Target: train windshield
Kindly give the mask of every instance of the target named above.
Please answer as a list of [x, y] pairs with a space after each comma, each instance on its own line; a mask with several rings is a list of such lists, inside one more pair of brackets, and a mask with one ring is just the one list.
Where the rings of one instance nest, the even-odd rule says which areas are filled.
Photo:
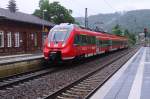
[[49, 40], [52, 41], [57, 42], [62, 41], [60, 42], [66, 41], [69, 36], [69, 35], [71, 31], [69, 28], [55, 28], [51, 30], [48, 36]]

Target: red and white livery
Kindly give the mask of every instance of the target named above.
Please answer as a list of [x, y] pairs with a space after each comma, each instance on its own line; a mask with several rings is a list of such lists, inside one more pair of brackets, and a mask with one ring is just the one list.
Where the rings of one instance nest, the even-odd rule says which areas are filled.
[[81, 28], [78, 26], [74, 24], [70, 24], [66, 23], [67, 24], [62, 24], [54, 26], [50, 31], [44, 45], [43, 54], [44, 52], [44, 58], [49, 61], [58, 60], [63, 60], [72, 59], [80, 57], [88, 57], [99, 54], [107, 52], [125, 48], [128, 47], [128, 41], [126, 37], [123, 37], [114, 35], [107, 33], [91, 31], [86, 29]]

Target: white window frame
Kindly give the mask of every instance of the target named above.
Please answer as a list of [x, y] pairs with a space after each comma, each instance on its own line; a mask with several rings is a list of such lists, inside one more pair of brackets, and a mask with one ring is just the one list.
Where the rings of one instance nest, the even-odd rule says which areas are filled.
[[3, 35], [1, 37], [1, 41], [0, 41], [2, 45], [0, 45], [0, 48], [4, 47], [4, 32], [2, 31], [0, 31], [0, 35]]
[[15, 47], [20, 47], [20, 36], [19, 38], [20, 35], [19, 34], [21, 33], [17, 32], [15, 34]]
[[7, 34], [7, 47], [12, 47], [12, 34], [13, 33], [9, 32]]

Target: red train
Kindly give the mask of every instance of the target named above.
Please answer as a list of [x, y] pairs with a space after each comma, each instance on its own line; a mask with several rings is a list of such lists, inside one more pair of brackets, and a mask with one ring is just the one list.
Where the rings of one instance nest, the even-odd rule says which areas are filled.
[[62, 24], [54, 26], [50, 31], [44, 45], [43, 54], [44, 52], [44, 58], [47, 60], [52, 60], [50, 61], [59, 60], [64, 60], [77, 58], [82, 57], [88, 57], [99, 54], [103, 53], [120, 49], [127, 48], [128, 46], [128, 42], [127, 38], [110, 34], [106, 33], [92, 31], [85, 29], [73, 24], [65, 23], [67, 24]]

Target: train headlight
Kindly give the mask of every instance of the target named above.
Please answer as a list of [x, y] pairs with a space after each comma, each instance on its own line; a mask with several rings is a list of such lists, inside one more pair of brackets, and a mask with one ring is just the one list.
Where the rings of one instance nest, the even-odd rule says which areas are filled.
[[63, 47], [67, 44], [65, 43], [63, 43], [62, 46]]
[[48, 43], [48, 47], [50, 47], [50, 43]]

